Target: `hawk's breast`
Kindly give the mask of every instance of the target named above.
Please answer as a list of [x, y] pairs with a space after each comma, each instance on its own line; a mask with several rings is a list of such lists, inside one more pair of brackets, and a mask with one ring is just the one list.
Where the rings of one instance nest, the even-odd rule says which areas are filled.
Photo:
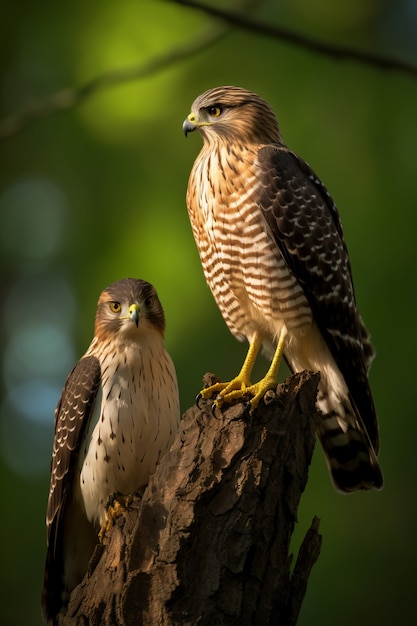
[[123, 365], [116, 365], [120, 360], [121, 354], [110, 351], [103, 365], [101, 390], [97, 397], [91, 420], [85, 434], [80, 452], [80, 486], [87, 517], [91, 522], [103, 524], [106, 504], [110, 495], [117, 493], [128, 495], [144, 488], [161, 458], [171, 446], [178, 427], [179, 414], [177, 382], [174, 367], [168, 354], [161, 343], [160, 350], [137, 348], [125, 349]]
[[260, 183], [257, 176], [253, 152], [243, 152], [238, 156], [224, 148], [220, 153], [215, 151], [207, 153], [203, 150], [195, 164], [190, 179], [188, 202], [190, 217], [205, 276], [229, 329], [238, 338], [246, 337], [250, 340], [255, 331], [261, 332], [272, 344], [284, 323], [289, 329], [299, 328], [311, 323], [311, 311], [302, 289], [283, 258], [277, 245], [268, 232], [257, 198]]

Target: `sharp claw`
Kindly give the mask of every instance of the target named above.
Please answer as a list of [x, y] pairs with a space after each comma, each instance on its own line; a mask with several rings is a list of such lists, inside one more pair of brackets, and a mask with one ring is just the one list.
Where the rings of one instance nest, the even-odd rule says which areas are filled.
[[216, 400], [211, 404], [211, 408], [212, 414], [215, 419], [220, 419], [221, 412], [218, 413], [217, 414], [216, 409], [221, 409], [221, 404]]
[[199, 392], [195, 398], [195, 401], [197, 408], [201, 409], [200, 404], [200, 403], [203, 397], [201, 391], [200, 394]]

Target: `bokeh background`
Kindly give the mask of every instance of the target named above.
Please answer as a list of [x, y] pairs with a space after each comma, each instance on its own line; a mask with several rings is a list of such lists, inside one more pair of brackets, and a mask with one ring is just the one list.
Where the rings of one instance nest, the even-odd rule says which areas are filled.
[[[341, 213], [352, 263], [359, 306], [379, 352], [370, 373], [381, 428], [381, 459], [386, 483], [383, 492], [341, 496], [331, 486], [321, 449], [317, 446], [294, 540], [295, 548], [316, 514], [321, 520], [323, 551], [313, 571], [299, 622], [300, 626], [331, 626], [412, 624], [416, 614], [416, 346], [417, 80], [403, 73], [383, 71], [351, 61], [337, 60], [273, 39], [225, 26], [203, 14], [167, 1], [74, 1], [65, 4], [48, 1], [40, 3], [20, 1], [2, 6], [0, 25], [1, 118], [6, 117], [65, 88], [77, 87], [110, 70], [143, 64], [191, 42], [202, 42], [211, 28], [225, 31], [213, 44], [135, 81], [98, 91], [74, 108], [42, 119], [0, 143], [1, 369], [0, 385], [1, 589], [0, 622], [6, 626], [40, 625], [39, 601], [45, 553], [44, 517], [47, 498], [54, 409], [67, 374], [91, 340], [96, 300], [101, 290], [113, 280], [129, 276], [145, 278], [156, 285], [167, 316], [166, 344], [177, 366], [183, 411], [191, 405], [206, 370], [226, 379], [237, 372], [247, 348], [230, 335], [205, 284], [185, 208], [185, 192], [190, 168], [202, 142], [196, 134], [185, 140], [180, 128], [194, 98], [208, 88], [224, 84], [242, 85], [262, 95], [277, 111], [285, 141], [311, 164], [330, 190]], [[413, 0], [271, 0], [256, 2], [254, 17], [336, 45], [347, 45], [417, 63], [417, 7]], [[239, 7], [238, 2], [218, 2], [219, 7]], [[265, 360], [258, 365], [259, 374], [266, 370]]]

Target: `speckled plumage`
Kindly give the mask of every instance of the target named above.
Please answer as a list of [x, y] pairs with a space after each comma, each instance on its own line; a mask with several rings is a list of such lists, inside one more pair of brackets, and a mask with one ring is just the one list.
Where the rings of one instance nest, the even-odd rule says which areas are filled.
[[[209, 90], [196, 99], [183, 127], [186, 134], [197, 129], [205, 141], [191, 172], [187, 193], [187, 204], [191, 223], [206, 278], [230, 331], [240, 340], [247, 338], [253, 354], [249, 359], [249, 374], [260, 344], [269, 357], [275, 356], [273, 364], [279, 361], [281, 347], [289, 365], [294, 372], [306, 369], [321, 372], [321, 379], [317, 403], [322, 413], [317, 429], [336, 487], [343, 491], [382, 487], [382, 476], [376, 456], [378, 449], [378, 428], [368, 377], [373, 349], [357, 309], [348, 254], [337, 209], [325, 187], [307, 164], [284, 144], [274, 112], [264, 100], [245, 89], [228, 86]], [[239, 394], [235, 380], [220, 395], [222, 401], [234, 400]], [[241, 395], [247, 390], [246, 374], [242, 378]], [[276, 383], [274, 366], [269, 385]]]
[[51, 481], [47, 515], [48, 544], [42, 605], [45, 619], [52, 623], [73, 588], [80, 582], [98, 538], [98, 533], [106, 518], [106, 505], [113, 494], [130, 495], [144, 488], [161, 458], [172, 444], [179, 422], [179, 402], [176, 375], [172, 361], [164, 347], [164, 313], [154, 287], [143, 280], [125, 279], [112, 284], [100, 296], [97, 308], [94, 337], [88, 349], [68, 377], [55, 414], [55, 433], [51, 469]]

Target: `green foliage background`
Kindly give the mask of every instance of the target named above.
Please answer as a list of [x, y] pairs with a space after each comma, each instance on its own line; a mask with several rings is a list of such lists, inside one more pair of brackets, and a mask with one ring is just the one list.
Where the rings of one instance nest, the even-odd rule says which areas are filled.
[[[246, 349], [231, 337], [204, 281], [185, 206], [185, 192], [190, 168], [202, 142], [195, 134], [185, 140], [180, 128], [194, 98], [205, 89], [223, 84], [243, 85], [262, 95], [276, 109], [286, 142], [309, 162], [328, 187], [340, 210], [351, 257], [359, 306], [379, 351], [370, 375], [381, 425], [381, 459], [386, 483], [383, 492], [343, 496], [333, 491], [320, 447], [316, 448], [310, 478], [301, 506], [294, 548], [315, 515], [322, 519], [323, 551], [312, 574], [299, 625], [411, 624], [416, 614], [415, 582], [416, 466], [416, 336], [417, 82], [408, 76], [326, 57], [268, 38], [233, 29], [214, 45], [147, 78], [99, 93], [70, 111], [43, 119], [0, 145], [1, 365], [0, 432], [1, 542], [1, 624], [40, 624], [39, 602], [45, 549], [44, 517], [47, 498], [54, 409], [65, 377], [92, 337], [95, 304], [100, 291], [113, 280], [128, 276], [143, 277], [156, 285], [167, 316], [166, 343], [177, 367], [183, 411], [192, 404], [206, 370], [227, 379], [238, 371]], [[1, 114], [5, 116], [64, 87], [77, 86], [107, 70], [136, 64], [202, 35], [211, 21], [205, 15], [168, 2], [136, 0], [55, 3], [15, 2], [3, 7], [0, 23]], [[403, 0], [336, 1], [328, 0], [262, 1], [255, 14], [258, 18], [327, 41], [417, 61], [415, 2]], [[267, 363], [257, 365], [261, 375]]]

